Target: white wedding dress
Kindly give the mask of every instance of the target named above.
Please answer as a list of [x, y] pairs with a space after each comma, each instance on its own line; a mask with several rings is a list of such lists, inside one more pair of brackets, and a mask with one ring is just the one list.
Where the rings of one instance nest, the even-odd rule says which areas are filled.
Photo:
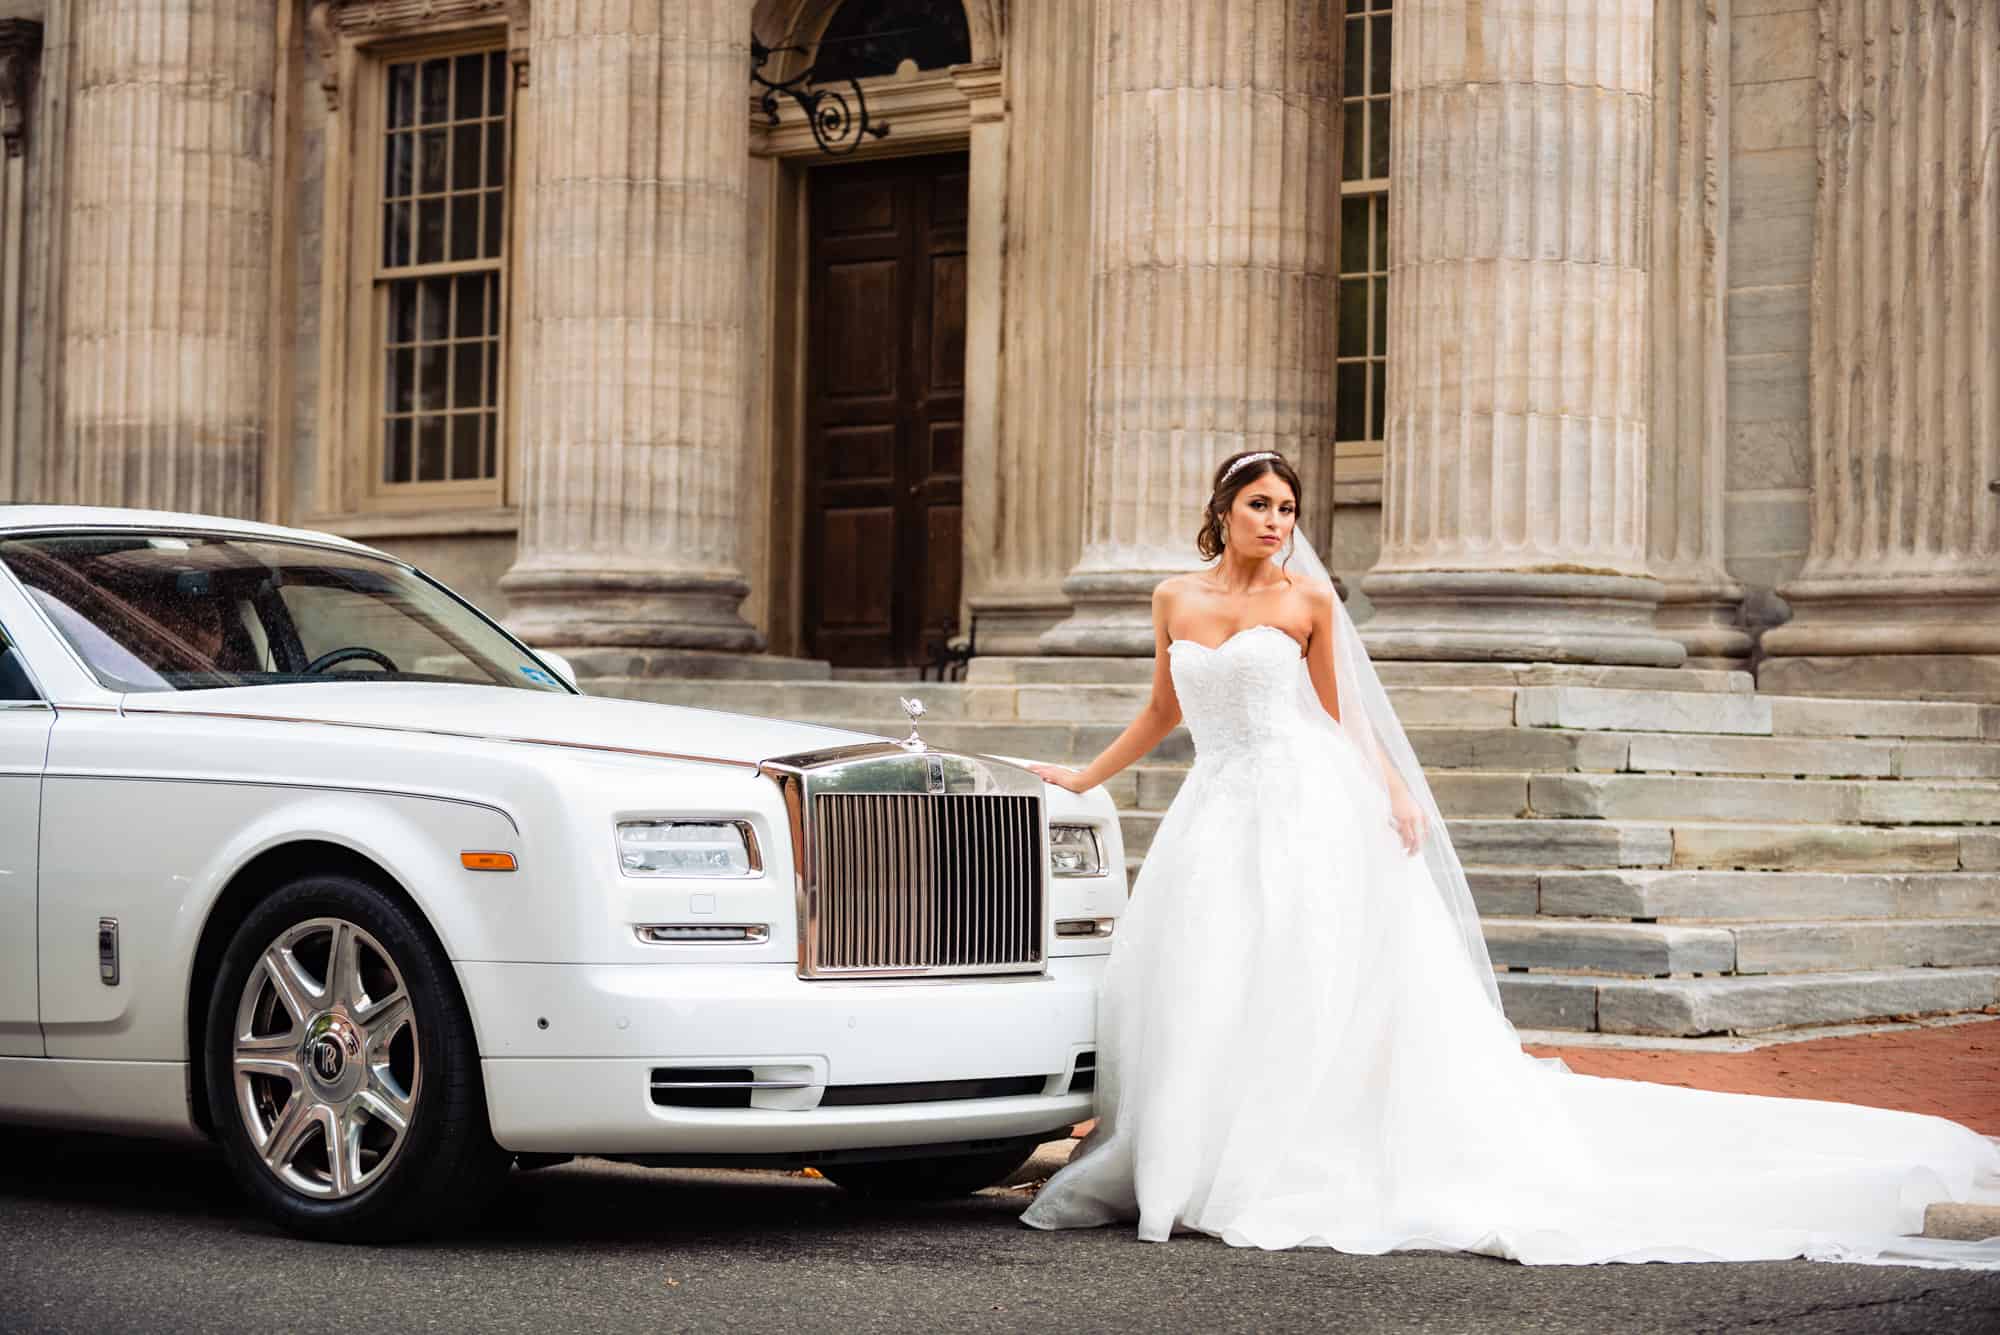
[[1297, 641], [1276, 626], [1251, 626], [1215, 648], [1180, 640], [1169, 649], [1172, 677], [1198, 757], [1159, 829], [1116, 937], [1099, 1004], [1098, 1128], [1023, 1216], [1037, 1228], [1083, 1227], [1136, 1219], [1140, 1238], [1163, 1241], [1178, 1226], [1263, 1249], [1315, 1244], [1363, 1254], [1415, 1247], [1466, 1250], [1535, 1263], [1749, 1260], [1787, 1257], [2000, 1267], [2000, 1244], [1917, 1239], [1926, 1203], [2000, 1198], [2000, 1146], [1944, 1119], [1836, 1103], [1714, 1093], [1576, 1074], [1526, 1055], [1498, 1008], [1483, 945], [1470, 948], [1425, 859], [1402, 851], [1371, 756], [1319, 706]]

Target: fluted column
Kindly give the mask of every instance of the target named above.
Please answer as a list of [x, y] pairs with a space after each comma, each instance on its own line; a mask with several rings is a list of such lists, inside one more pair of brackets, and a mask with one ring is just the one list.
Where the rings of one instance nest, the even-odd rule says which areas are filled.
[[1654, 28], [1653, 217], [1651, 284], [1651, 392], [1648, 542], [1650, 573], [1665, 586], [1654, 626], [1679, 640], [1693, 662], [1741, 667], [1752, 645], [1741, 618], [1744, 590], [1724, 569], [1724, 496], [1727, 408], [1725, 280], [1727, 272], [1729, 56], [1731, 0], [1707, 0], [1702, 4], [1657, 3]]
[[1377, 610], [1366, 635], [1378, 655], [1403, 658], [1552, 660], [1677, 665], [1684, 648], [1652, 627], [1662, 587], [1646, 574], [1653, 3], [1649, 0], [1518, 0], [1505, 6], [1469, 0], [1419, 0], [1398, 8], [1393, 71], [1389, 346], [1381, 558], [1363, 583]]
[[531, 261], [522, 433], [526, 465], [520, 555], [503, 582], [517, 631], [544, 645], [755, 649], [762, 638], [737, 610], [747, 590], [737, 544], [745, 445], [743, 342], [748, 159], [748, 10], [739, 0], [574, 0], [531, 6], [535, 158], [525, 231]]
[[132, 505], [253, 517], [258, 513], [269, 398], [273, 94], [276, 74], [275, 6], [267, 0], [77, 0], [72, 4], [69, 162], [60, 452], [54, 487], [63, 499], [89, 504]]
[[1812, 286], [1811, 451], [1813, 488], [1808, 558], [1798, 578], [1779, 590], [1794, 609], [1795, 621], [1766, 633], [1760, 683], [1782, 690], [1851, 694], [1903, 692], [2000, 700], [2000, 497], [1988, 488], [2000, 478], [2000, 56], [2000, 12], [1990, 5], [1913, 0], [1892, 4], [1821, 0], [1818, 137], [1819, 191]]
[[[1014, 0], [1009, 10], [1004, 78], [1010, 142], [1001, 220], [1005, 236], [1000, 441], [984, 484], [967, 498], [966, 565], [968, 599], [977, 621], [977, 649], [983, 654], [1034, 654], [1042, 634], [1069, 615], [1061, 585], [1080, 553], [1089, 365], [1090, 285], [1092, 86], [1091, 10], [1070, 0]], [[1061, 155], [1039, 151], [1049, 142], [1070, 145]]]
[[1255, 448], [1280, 450], [1302, 467], [1311, 502], [1330, 493], [1339, 158], [1337, 140], [1340, 13], [1324, 0], [1098, 0], [1095, 11], [1090, 276], [1094, 303], [1082, 555], [1062, 587], [1077, 610], [1040, 641], [1050, 653], [1151, 654], [1150, 593], [1161, 576], [1197, 565], [1194, 536], [1215, 466], [1229, 453]]

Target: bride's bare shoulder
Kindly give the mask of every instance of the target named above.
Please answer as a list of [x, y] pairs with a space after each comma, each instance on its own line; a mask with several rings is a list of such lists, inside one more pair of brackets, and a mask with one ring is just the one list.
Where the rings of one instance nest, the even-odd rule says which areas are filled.
[[1196, 576], [1190, 572], [1168, 576], [1162, 580], [1154, 587], [1153, 602], [1156, 608], [1170, 607], [1192, 590], [1198, 587], [1195, 582]]

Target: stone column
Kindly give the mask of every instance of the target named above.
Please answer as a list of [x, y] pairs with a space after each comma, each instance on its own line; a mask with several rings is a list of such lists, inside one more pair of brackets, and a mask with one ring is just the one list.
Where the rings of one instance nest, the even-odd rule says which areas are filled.
[[19, 465], [23, 435], [22, 384], [29, 360], [24, 317], [27, 256], [28, 182], [26, 143], [30, 104], [36, 84], [34, 75], [41, 47], [42, 23], [30, 20], [0, 20], [0, 503], [27, 498]]
[[[1015, 0], [1009, 9], [1005, 74], [1009, 140], [1004, 189], [1004, 283], [999, 444], [978, 492], [967, 496], [966, 578], [981, 654], [1037, 654], [1041, 635], [1067, 617], [1071, 608], [1060, 587], [1081, 549], [1090, 325], [1091, 137], [1093, 132], [1091, 10], [1070, 0]], [[1036, 145], [1069, 144], [1062, 154], [1042, 153]]]
[[747, 591], [738, 549], [740, 480], [746, 475], [743, 344], [746, 295], [749, 15], [740, 0], [576, 0], [531, 6], [535, 158], [524, 229], [531, 267], [522, 429], [525, 466], [520, 555], [503, 582], [515, 630], [539, 645], [757, 650], [763, 639], [737, 610]]
[[1366, 636], [1377, 655], [1395, 658], [1539, 660], [1678, 665], [1686, 654], [1680, 642], [1652, 628], [1662, 588], [1647, 572], [1648, 358], [1653, 5], [1650, 0], [1519, 0], [1503, 6], [1470, 0], [1422, 0], [1398, 9], [1393, 73], [1391, 294], [1381, 558], [1362, 584], [1376, 608]]
[[1657, 3], [1654, 28], [1653, 216], [1651, 287], [1651, 391], [1648, 544], [1650, 572], [1665, 588], [1654, 626], [1684, 644], [1691, 665], [1742, 668], [1753, 643], [1742, 623], [1743, 587], [1724, 570], [1724, 489], [1727, 436], [1726, 301], [1728, 195], [1730, 0], [1710, 0], [1704, 5]]
[[1054, 653], [1150, 655], [1150, 593], [1160, 577], [1198, 565], [1193, 538], [1215, 466], [1242, 449], [1279, 449], [1301, 467], [1311, 499], [1330, 495], [1337, 229], [1340, 12], [1323, 0], [1262, 0], [1242, 4], [1176, 0], [1099, 0], [1095, 7], [1090, 274], [1094, 302], [1081, 557], [1062, 586], [1077, 610], [1040, 639]]
[[257, 516], [273, 354], [270, 324], [273, 99], [277, 64], [276, 7], [267, 0], [78, 0], [72, 5], [69, 164], [60, 445], [53, 489], [66, 501]]
[[1989, 488], [2000, 479], [2000, 102], [2000, 12], [1990, 5], [1821, 0], [1817, 139], [1819, 183], [1812, 290], [1811, 451], [1813, 487], [1808, 558], [1797, 579], [1780, 589], [1796, 619], [1764, 634], [1760, 685], [1781, 691], [1839, 694], [1906, 693], [2000, 700], [2000, 497]]

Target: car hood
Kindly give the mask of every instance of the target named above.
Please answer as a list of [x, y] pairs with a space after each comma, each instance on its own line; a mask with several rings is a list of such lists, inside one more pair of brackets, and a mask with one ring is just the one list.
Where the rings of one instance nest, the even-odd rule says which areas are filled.
[[498, 687], [420, 683], [351, 684], [327, 682], [126, 695], [125, 711], [238, 717], [420, 732], [508, 742], [672, 755], [749, 764], [796, 753], [883, 740], [877, 736], [823, 726], [687, 707]]

